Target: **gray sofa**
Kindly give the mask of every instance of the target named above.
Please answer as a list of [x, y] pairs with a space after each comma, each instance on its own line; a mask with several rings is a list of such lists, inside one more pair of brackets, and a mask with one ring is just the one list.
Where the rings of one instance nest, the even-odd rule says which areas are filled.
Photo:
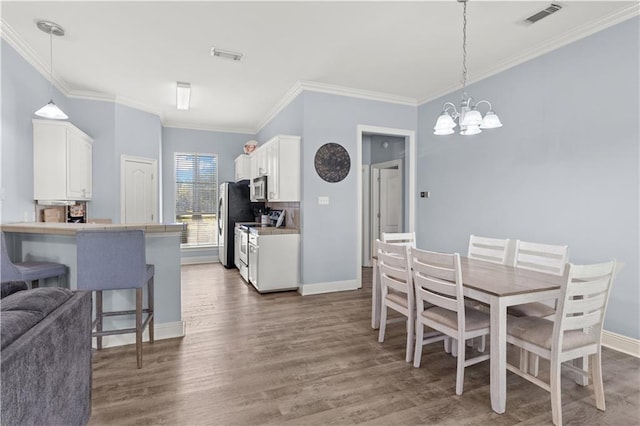
[[91, 408], [91, 294], [87, 292], [74, 292], [61, 288], [39, 288], [31, 290], [18, 291], [3, 297], [0, 303], [1, 353], [1, 425], [85, 425], [89, 420]]

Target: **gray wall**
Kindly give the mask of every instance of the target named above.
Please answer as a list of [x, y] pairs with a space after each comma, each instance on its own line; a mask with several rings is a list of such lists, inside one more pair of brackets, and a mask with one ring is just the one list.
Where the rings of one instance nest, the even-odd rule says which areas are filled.
[[[2, 105], [1, 140], [1, 184], [2, 188], [1, 205], [1, 222], [10, 222], [23, 221], [26, 212], [29, 222], [35, 212], [33, 197], [33, 132], [32, 121], [35, 112], [49, 101], [49, 82], [27, 62], [8, 44], [2, 38], [1, 45], [1, 99]], [[54, 102], [64, 111], [68, 112], [67, 99], [54, 87]]]
[[[235, 181], [235, 165], [234, 161], [237, 156], [243, 153], [243, 146], [246, 141], [253, 139], [253, 135], [247, 134], [231, 133], [164, 127], [162, 131], [162, 153], [163, 163], [162, 167], [163, 183], [163, 203], [162, 207], [165, 222], [175, 221], [175, 184], [174, 153], [179, 152], [210, 153], [218, 155], [219, 164], [218, 175], [218, 182]], [[182, 252], [182, 258], [195, 257], [207, 257], [217, 261], [217, 249], [189, 249]]]
[[[320, 284], [356, 280], [357, 267], [360, 263], [360, 256], [356, 253], [358, 224], [357, 209], [359, 201], [357, 197], [356, 153], [357, 147], [357, 125], [366, 125], [416, 130], [416, 107], [313, 92], [303, 92], [258, 133], [257, 138], [262, 143], [277, 134], [294, 134], [302, 136], [301, 168], [302, 180], [301, 225], [303, 236], [301, 244], [301, 280], [304, 285]], [[314, 159], [317, 148], [328, 142], [339, 143], [346, 148], [351, 158], [352, 166], [349, 174], [343, 181], [336, 183], [324, 182], [315, 172]], [[331, 204], [318, 206], [318, 196], [328, 196]]]
[[[54, 101], [70, 116], [69, 121], [93, 138], [93, 196], [89, 206], [89, 216], [97, 218], [110, 218], [117, 224], [120, 220], [120, 156], [124, 154], [145, 157], [159, 160], [161, 136], [161, 127], [159, 117], [155, 115], [110, 102], [67, 98], [54, 88]], [[2, 186], [4, 193], [2, 204], [2, 222], [23, 221], [26, 211], [30, 222], [34, 211], [33, 192], [33, 141], [32, 119], [35, 111], [49, 100], [49, 82], [2, 39]]]
[[[364, 150], [365, 140], [363, 137], [363, 164], [373, 164], [385, 162], [398, 159], [403, 159], [405, 155], [405, 138], [401, 137], [395, 137], [379, 135], [370, 135], [370, 155], [369, 162], [365, 162], [364, 155]], [[385, 149], [383, 145], [386, 141], [388, 145]]]
[[467, 92], [476, 98], [490, 100], [505, 126], [470, 137], [457, 135], [434, 136], [432, 128], [445, 100], [460, 100], [459, 91], [419, 107], [417, 190], [431, 190], [431, 199], [417, 199], [417, 238], [419, 247], [436, 250], [466, 252], [469, 234], [569, 245], [571, 262], [577, 263], [601, 262], [614, 258], [626, 263], [613, 285], [605, 326], [606, 330], [634, 338], [640, 338], [639, 217], [639, 50], [639, 18], [627, 21], [470, 86]]

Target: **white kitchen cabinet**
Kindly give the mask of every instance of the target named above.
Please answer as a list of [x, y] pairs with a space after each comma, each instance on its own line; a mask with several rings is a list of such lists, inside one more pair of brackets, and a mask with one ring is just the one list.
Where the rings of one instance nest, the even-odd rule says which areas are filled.
[[280, 135], [270, 139], [262, 148], [267, 152], [268, 183], [267, 181], [268, 200], [282, 202], [295, 202], [300, 201], [300, 183], [301, 179], [300, 164], [300, 137], [296, 136]]
[[300, 234], [283, 234], [261, 235], [252, 232], [249, 236], [249, 282], [255, 287], [258, 292], [266, 292], [297, 289], [299, 285], [299, 252]]
[[90, 200], [92, 196], [92, 139], [87, 135], [69, 122], [34, 119], [33, 124], [34, 180], [34, 199], [39, 201], [56, 200]]
[[252, 153], [253, 160], [252, 163], [253, 168], [252, 177], [256, 177], [265, 176], [268, 174], [267, 151], [265, 146], [261, 146]]
[[251, 159], [249, 155], [245, 154], [240, 154], [235, 160], [235, 181], [238, 182], [244, 180], [252, 179], [251, 174]]

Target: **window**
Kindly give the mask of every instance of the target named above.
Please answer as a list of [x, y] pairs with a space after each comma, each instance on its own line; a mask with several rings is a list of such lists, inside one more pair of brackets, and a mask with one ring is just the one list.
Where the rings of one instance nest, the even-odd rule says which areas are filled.
[[217, 156], [213, 154], [175, 153], [176, 195], [176, 221], [186, 223], [186, 228], [182, 236], [182, 247], [197, 247], [218, 245], [217, 234]]

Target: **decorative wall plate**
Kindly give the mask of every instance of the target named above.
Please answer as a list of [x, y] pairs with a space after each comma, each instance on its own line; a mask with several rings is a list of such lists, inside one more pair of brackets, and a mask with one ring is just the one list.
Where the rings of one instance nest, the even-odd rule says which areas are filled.
[[319, 148], [315, 155], [314, 164], [317, 174], [324, 180], [328, 182], [334, 183], [342, 181], [349, 173], [350, 169], [350, 158], [346, 149], [338, 143], [326, 143]]

